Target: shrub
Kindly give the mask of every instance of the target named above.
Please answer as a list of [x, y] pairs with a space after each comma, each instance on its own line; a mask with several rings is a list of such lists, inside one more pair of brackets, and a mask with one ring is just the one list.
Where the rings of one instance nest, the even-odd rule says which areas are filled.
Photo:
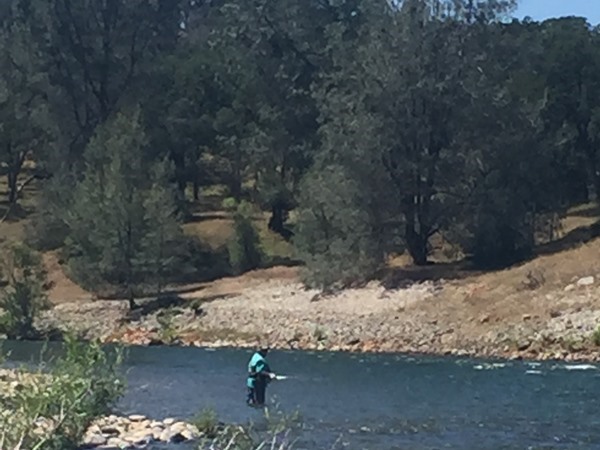
[[303, 182], [294, 241], [298, 256], [304, 263], [303, 280], [306, 285], [325, 290], [331, 290], [365, 282], [376, 272], [383, 262], [382, 243], [384, 239], [371, 205], [371, 199], [357, 181], [341, 167], [333, 166], [309, 173]]
[[236, 199], [232, 197], [226, 197], [222, 202], [222, 206], [223, 210], [230, 212], [235, 212], [238, 207], [238, 203]]
[[220, 430], [218, 418], [216, 413], [213, 409], [205, 408], [192, 420], [192, 424], [206, 437], [210, 439], [213, 439], [217, 437]]
[[600, 347], [600, 327], [599, 325], [595, 331], [594, 331], [592, 335], [592, 339], [595, 345]]
[[102, 349], [98, 343], [79, 343], [73, 337], [67, 336], [65, 343], [65, 355], [50, 362], [48, 373], [29, 373], [19, 369], [15, 375], [22, 388], [11, 392], [3, 388], [0, 393], [0, 447], [4, 449], [24, 449], [67, 450], [77, 448], [86, 430], [96, 418], [107, 413], [123, 392], [123, 383], [117, 372], [121, 359], [121, 351], [112, 354]]
[[235, 273], [242, 273], [260, 267], [263, 260], [263, 253], [260, 242], [260, 238], [258, 233], [252, 222], [252, 208], [248, 203], [242, 202], [239, 206], [234, 217], [234, 234], [228, 243], [228, 251], [230, 264]]
[[29, 338], [35, 337], [34, 321], [41, 311], [49, 306], [45, 295], [46, 275], [39, 254], [22, 244], [16, 244], [9, 247], [1, 263], [1, 274], [7, 285], [0, 295], [0, 308], [3, 312], [0, 318], [0, 332], [6, 334], [10, 339]]
[[168, 345], [175, 343], [177, 339], [177, 331], [176, 327], [174, 323], [174, 319], [175, 311], [172, 309], [168, 309], [158, 313], [156, 317], [157, 321], [160, 326], [159, 334], [162, 342]]
[[[258, 431], [252, 426], [231, 425], [219, 427], [213, 435], [206, 435], [204, 441], [200, 443], [199, 449], [209, 448], [215, 450], [256, 450], [268, 448], [282, 450], [290, 450], [294, 448], [296, 441], [294, 436], [294, 432], [300, 425], [300, 416], [296, 413], [289, 415], [280, 411], [276, 404], [274, 413], [271, 414], [265, 409], [266, 429], [262, 431]], [[216, 420], [215, 416], [209, 416], [212, 420]]]

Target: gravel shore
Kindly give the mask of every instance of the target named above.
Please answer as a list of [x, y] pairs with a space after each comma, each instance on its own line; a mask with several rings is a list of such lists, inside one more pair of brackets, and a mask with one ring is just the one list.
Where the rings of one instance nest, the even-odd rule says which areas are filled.
[[600, 294], [593, 277], [581, 278], [559, 290], [524, 290], [519, 286], [499, 293], [479, 278], [477, 284], [458, 281], [427, 281], [396, 289], [387, 289], [377, 281], [364, 287], [346, 290], [330, 296], [321, 296], [318, 291], [306, 289], [293, 278], [270, 277], [268, 272], [258, 277], [247, 276], [237, 279], [221, 280], [206, 287], [180, 295], [178, 305], [141, 314], [129, 314], [124, 301], [96, 301], [58, 304], [43, 320], [43, 325], [62, 328], [75, 327], [83, 337], [139, 345], [171, 344], [210, 347], [253, 347], [259, 342], [268, 342], [273, 348], [367, 352], [400, 352], [422, 354], [449, 354], [487, 357], [592, 361], [600, 360], [600, 352], [592, 337], [600, 322], [600, 307], [595, 300]]

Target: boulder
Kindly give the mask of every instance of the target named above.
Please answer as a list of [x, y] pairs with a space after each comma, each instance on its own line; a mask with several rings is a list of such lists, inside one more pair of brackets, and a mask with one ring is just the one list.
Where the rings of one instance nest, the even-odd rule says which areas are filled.
[[127, 418], [132, 422], [141, 422], [146, 420], [147, 419], [146, 416], [142, 415], [131, 415]]
[[106, 446], [110, 448], [115, 448], [123, 450], [133, 449], [134, 447], [133, 445], [126, 441], [122, 439], [113, 437], [113, 438], [108, 439]]
[[172, 430], [170, 428], [163, 430], [163, 431], [160, 436], [160, 440], [161, 442], [170, 443], [180, 443], [186, 441], [186, 438], [179, 432]]
[[87, 433], [83, 440], [84, 445], [89, 446], [101, 446], [107, 444], [107, 437], [101, 434], [93, 433]]
[[147, 430], [143, 430], [132, 434], [124, 436], [123, 440], [133, 444], [137, 446], [144, 446], [149, 444], [154, 441], [154, 437], [152, 433]]
[[584, 286], [589, 286], [594, 284], [595, 280], [593, 276], [588, 276], [579, 279], [576, 284], [581, 287]]

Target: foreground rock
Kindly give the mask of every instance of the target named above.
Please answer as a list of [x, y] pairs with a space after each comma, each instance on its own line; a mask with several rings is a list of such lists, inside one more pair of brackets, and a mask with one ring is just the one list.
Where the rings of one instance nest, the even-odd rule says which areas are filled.
[[153, 420], [140, 415], [135, 415], [127, 417], [121, 417], [112, 415], [98, 420], [89, 428], [84, 437], [83, 448], [90, 449], [128, 449], [143, 448], [157, 442], [166, 443], [180, 443], [197, 439], [201, 437], [199, 430], [193, 425], [170, 418], [160, 421]]

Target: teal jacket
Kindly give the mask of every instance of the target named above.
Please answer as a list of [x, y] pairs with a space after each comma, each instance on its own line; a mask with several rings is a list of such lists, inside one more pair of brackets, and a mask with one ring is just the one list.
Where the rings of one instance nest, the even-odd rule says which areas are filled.
[[266, 382], [270, 381], [270, 377], [268, 375], [271, 371], [269, 366], [265, 358], [257, 351], [252, 357], [249, 362], [248, 367], [248, 371], [247, 386], [251, 388], [255, 386], [255, 382], [259, 379]]

